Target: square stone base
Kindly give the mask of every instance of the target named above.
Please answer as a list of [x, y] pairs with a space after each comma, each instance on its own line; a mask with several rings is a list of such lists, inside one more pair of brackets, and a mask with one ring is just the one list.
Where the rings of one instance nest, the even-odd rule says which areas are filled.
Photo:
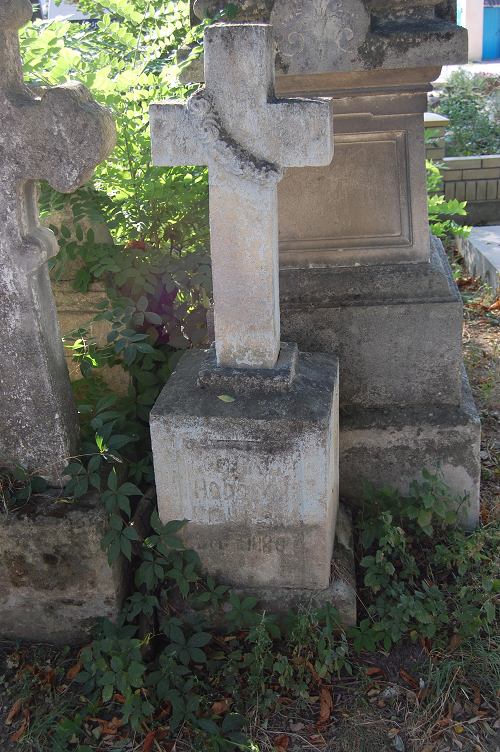
[[285, 616], [289, 609], [296, 610], [301, 607], [324, 608], [328, 603], [338, 610], [341, 623], [345, 627], [355, 626], [357, 618], [357, 598], [352, 517], [350, 510], [341, 502], [338, 509], [333, 555], [331, 563], [331, 579], [327, 588], [312, 591], [309, 589], [293, 588], [232, 588], [242, 601], [246, 597], [251, 596], [259, 598], [258, 609], [281, 616]]
[[218, 400], [219, 391], [197, 387], [197, 378], [207, 356], [204, 351], [191, 350], [184, 355], [151, 412], [150, 422], [159, 513], [162, 521], [190, 519], [180, 534], [185, 544], [198, 552], [205, 570], [219, 582], [238, 588], [296, 588], [312, 591], [328, 589], [338, 504], [338, 360], [330, 354], [300, 353], [292, 389], [282, 393], [251, 392], [235, 394], [233, 403]]
[[468, 493], [470, 497], [470, 506], [463, 510], [462, 525], [467, 528], [473, 528], [479, 521], [480, 461], [479, 455], [481, 432], [480, 422], [464, 368], [462, 376], [462, 398], [460, 407], [448, 407], [396, 408], [342, 411], [340, 418], [340, 496], [351, 502], [362, 502], [364, 493], [362, 479], [366, 478], [377, 488], [388, 486], [407, 494], [410, 481], [416, 479], [423, 482], [422, 467], [432, 471], [434, 463], [441, 462], [445, 480], [454, 495]]
[[37, 497], [9, 514], [0, 516], [0, 638], [59, 644], [80, 644], [88, 640], [88, 629], [100, 615], [117, 622], [127, 592], [128, 580], [128, 562], [122, 557], [118, 558], [111, 569], [108, 565], [106, 552], [101, 551], [100, 541], [106, 530], [106, 514], [98, 493], [93, 492], [71, 503], [57, 500], [57, 494]]

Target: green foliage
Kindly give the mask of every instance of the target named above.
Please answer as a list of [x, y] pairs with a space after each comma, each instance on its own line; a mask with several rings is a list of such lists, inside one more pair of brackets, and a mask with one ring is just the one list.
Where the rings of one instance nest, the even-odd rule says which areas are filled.
[[470, 532], [459, 530], [456, 525], [469, 497], [452, 496], [438, 465], [434, 475], [423, 469], [424, 482], [412, 481], [407, 497], [389, 488], [375, 490], [365, 481], [365, 504], [357, 525], [365, 553], [360, 563], [365, 570], [364, 582], [373, 594], [368, 610], [372, 623], [366, 620], [347, 634], [355, 639], [355, 648], [373, 649], [375, 641], [382, 640], [385, 648], [405, 638], [432, 638], [439, 646], [449, 643], [450, 630], [464, 637], [488, 633], [497, 628], [497, 605], [500, 589], [498, 574], [498, 544], [500, 533], [498, 523]]
[[13, 461], [8, 461], [12, 469], [0, 468], [0, 502], [6, 513], [19, 502], [25, 501], [32, 496], [46, 491], [46, 482], [44, 478], [34, 473], [28, 473], [20, 464]]
[[429, 220], [432, 233], [441, 238], [447, 238], [457, 235], [464, 237], [468, 236], [472, 228], [470, 226], [460, 225], [452, 218], [456, 216], [466, 216], [467, 213], [465, 209], [466, 201], [460, 202], [456, 199], [446, 201], [443, 195], [437, 191], [442, 191], [442, 184], [441, 171], [448, 168], [440, 163], [434, 164], [432, 160], [426, 160], [428, 207]]
[[446, 156], [460, 156], [490, 154], [500, 153], [500, 129], [499, 125], [500, 105], [500, 80], [497, 76], [481, 73], [474, 74], [460, 68], [452, 73], [443, 85], [442, 92], [436, 108], [438, 112], [450, 119], [450, 127], [445, 139]]
[[[190, 30], [188, 3], [115, 0], [111, 3], [83, 0], [81, 4], [97, 22], [93, 25], [41, 21], [26, 27], [20, 34], [25, 80], [33, 89], [77, 79], [90, 89], [94, 99], [110, 109], [117, 123], [117, 145], [110, 159], [98, 166], [91, 181], [72, 194], [60, 194], [41, 181], [40, 215], [48, 215], [68, 207], [73, 215], [73, 226], [51, 224], [60, 250], [49, 263], [56, 285], [68, 260], [76, 263], [77, 271], [73, 286], [77, 294], [86, 294], [92, 282], [106, 280], [106, 298], [98, 305], [99, 313], [65, 336], [64, 345], [73, 362], [79, 366], [83, 378], [74, 383], [83, 434], [82, 455], [64, 471], [72, 476], [66, 491], [76, 499], [93, 487], [100, 488], [100, 472], [116, 463], [127, 462], [131, 481], [138, 483], [153, 480], [148, 420], [150, 410], [185, 348], [199, 345], [206, 337], [206, 310], [210, 304], [211, 270], [209, 251], [207, 168], [203, 167], [158, 168], [152, 165], [148, 110], [151, 101], [185, 97], [193, 90], [178, 83], [179, 70], [200, 54], [203, 26]], [[121, 552], [129, 556], [132, 532], [119, 522], [129, 515], [130, 505], [125, 490], [108, 488], [104, 495], [107, 510], [114, 515], [106, 538], [110, 562]], [[123, 368], [132, 380], [126, 398], [115, 397], [100, 375], [107, 368]], [[97, 242], [93, 229], [84, 230], [83, 222], [106, 222], [113, 239], [112, 244]], [[110, 327], [104, 342], [91, 335], [92, 324], [103, 322]], [[178, 48], [187, 43], [192, 51], [179, 66], [175, 60]]]
[[75, 681], [82, 684], [82, 694], [95, 702], [100, 696], [105, 703], [110, 701], [116, 691], [126, 699], [122, 711], [125, 720], [130, 722], [135, 729], [140, 728], [140, 724], [154, 712], [154, 706], [141, 694], [136, 693], [136, 689], [143, 686], [146, 667], [142, 660], [140, 648], [141, 642], [135, 636], [138, 627], [130, 625], [117, 628], [106, 619], [102, 618], [92, 630], [95, 635], [92, 645], [84, 648], [80, 655], [84, 670], [77, 675]]

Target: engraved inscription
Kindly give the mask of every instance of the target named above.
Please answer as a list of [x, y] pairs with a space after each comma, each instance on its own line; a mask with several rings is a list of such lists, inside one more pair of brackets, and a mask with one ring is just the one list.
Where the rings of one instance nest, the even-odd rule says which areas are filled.
[[202, 474], [193, 469], [198, 467], [199, 445], [198, 441], [187, 441], [184, 446], [181, 462], [185, 465], [182, 474], [186, 481], [183, 496], [186, 502], [183, 513], [188, 518], [203, 524], [214, 525], [229, 523], [264, 524], [270, 527], [300, 519], [301, 490], [300, 455], [299, 447], [292, 443], [286, 445], [256, 442], [215, 441], [212, 453], [205, 453], [206, 458]]
[[230, 536], [221, 537], [217, 536], [212, 537], [204, 536], [197, 539], [197, 548], [201, 551], [215, 551], [270, 554], [275, 553], [281, 554], [287, 552], [287, 540], [285, 536], [274, 536], [270, 534], [256, 534], [241, 538]]

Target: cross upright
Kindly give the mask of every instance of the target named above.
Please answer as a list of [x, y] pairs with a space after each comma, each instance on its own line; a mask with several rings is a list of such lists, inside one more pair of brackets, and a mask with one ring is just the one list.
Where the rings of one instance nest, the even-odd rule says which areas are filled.
[[65, 459], [77, 450], [79, 433], [77, 414], [62, 346], [61, 337], [46, 261], [58, 251], [53, 232], [39, 226], [35, 179], [44, 179], [58, 191], [66, 193], [74, 190], [90, 178], [95, 167], [111, 153], [116, 137], [114, 121], [105, 108], [93, 101], [89, 91], [81, 83], [70, 83], [48, 89], [41, 98], [35, 96], [23, 81], [19, 47], [18, 30], [30, 20], [32, 12], [31, 0], [0, 0], [0, 205], [0, 459], [19, 462], [30, 470], [47, 468], [44, 474], [54, 478]]
[[194, 94], [185, 102], [160, 102], [150, 106], [153, 163], [157, 165], [209, 165], [209, 200], [217, 365], [241, 368], [274, 368], [280, 351], [279, 282], [277, 215], [277, 185], [287, 167], [329, 165], [333, 156], [333, 132], [332, 101], [325, 99], [276, 100], [274, 88], [274, 45], [272, 27], [266, 24], [216, 24], [205, 28], [204, 42], [205, 87]]

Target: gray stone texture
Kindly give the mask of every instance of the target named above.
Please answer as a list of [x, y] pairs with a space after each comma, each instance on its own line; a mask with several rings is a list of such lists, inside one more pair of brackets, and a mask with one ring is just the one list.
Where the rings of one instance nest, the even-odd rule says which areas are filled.
[[479, 453], [480, 424], [461, 365], [462, 303], [441, 243], [428, 233], [423, 115], [430, 82], [440, 74], [433, 53], [424, 64], [429, 67], [276, 76], [278, 96], [310, 95], [334, 97], [335, 156], [327, 168], [305, 168], [296, 174], [290, 169], [278, 188], [282, 339], [297, 341], [300, 349], [335, 353], [340, 359], [340, 494], [354, 504], [363, 501], [362, 477], [379, 486], [391, 485], [405, 492], [411, 479], [421, 477], [421, 469], [441, 461], [447, 482], [456, 494], [470, 493], [471, 503], [464, 524], [471, 525], [478, 521], [480, 464]]
[[295, 609], [302, 607], [322, 608], [327, 604], [333, 605], [339, 612], [339, 616], [344, 627], [354, 626], [357, 622], [357, 597], [352, 520], [351, 511], [340, 501], [338, 508], [333, 554], [331, 564], [331, 579], [327, 588], [313, 590], [306, 588], [264, 587], [235, 587], [231, 589], [242, 599], [246, 597], [258, 597], [259, 607], [269, 613], [285, 616], [290, 608]]
[[282, 333], [290, 341], [297, 341], [300, 350], [336, 353], [340, 361], [340, 409], [351, 408], [412, 407], [426, 405], [459, 406], [461, 401], [461, 367], [462, 302], [441, 244], [433, 239], [433, 249], [430, 263], [384, 265], [379, 267], [336, 267], [331, 269], [281, 270], [280, 281]]
[[0, 150], [2, 154], [0, 173], [0, 410], [0, 455], [20, 462], [29, 469], [42, 468], [47, 476], [57, 479], [57, 472], [67, 457], [76, 451], [79, 433], [76, 410], [62, 348], [60, 331], [45, 260], [57, 252], [57, 245], [51, 232], [39, 226], [34, 179], [44, 179], [60, 192], [70, 192], [90, 178], [95, 166], [108, 156], [115, 144], [115, 125], [107, 110], [93, 101], [89, 91], [78, 82], [50, 88], [39, 99], [24, 85], [19, 54], [18, 29], [30, 20], [32, 11], [30, 0], [0, 0], [0, 67], [3, 73], [0, 88]]
[[259, 368], [232, 368], [225, 366], [218, 366], [216, 362], [215, 347], [212, 345], [207, 353], [204, 363], [198, 375], [197, 383], [199, 387], [207, 387], [221, 391], [228, 389], [238, 394], [251, 391], [270, 392], [280, 393], [290, 391], [293, 387], [293, 383], [296, 373], [298, 358], [298, 348], [296, 343], [287, 343], [281, 342], [280, 349], [276, 365], [273, 369]]
[[333, 355], [300, 353], [293, 389], [280, 395], [262, 392], [233, 393], [234, 401], [227, 403], [218, 399], [218, 391], [198, 388], [197, 381], [206, 354], [200, 350], [186, 352], [151, 411], [150, 422], [159, 513], [162, 520], [190, 519], [180, 534], [186, 544], [198, 551], [205, 569], [220, 582], [243, 588], [284, 588], [314, 591], [328, 588], [338, 503], [338, 391], [337, 360]]
[[415, 479], [422, 481], [421, 471], [423, 466], [432, 471], [434, 463], [441, 462], [445, 479], [454, 495], [470, 494], [470, 504], [462, 509], [462, 526], [472, 529], [479, 521], [480, 461], [479, 457], [481, 430], [480, 422], [465, 371], [463, 371], [462, 390], [462, 399], [459, 407], [436, 407], [431, 404], [419, 408], [347, 409], [340, 413], [340, 451], [339, 468], [341, 497], [355, 503], [363, 499], [362, 479], [366, 478], [377, 488], [389, 485], [406, 493], [410, 482]]
[[276, 89], [279, 96], [332, 96], [334, 103], [335, 154], [329, 166], [321, 167], [305, 167], [299, 171], [290, 168], [278, 187], [278, 221], [280, 268], [294, 269], [319, 267], [380, 265], [429, 262], [429, 251], [425, 165], [424, 114], [427, 104], [426, 95], [430, 81], [439, 75], [439, 66], [419, 69], [387, 70], [347, 73], [328, 73], [305, 76], [277, 76]]
[[332, 102], [325, 99], [276, 99], [274, 95], [274, 50], [272, 30], [267, 24], [217, 25], [206, 27], [204, 34], [205, 87], [194, 94], [185, 102], [154, 103], [150, 108], [153, 163], [158, 165], [209, 164], [211, 246], [214, 299], [218, 302], [215, 313], [217, 365], [248, 368], [271, 368], [275, 367], [280, 347], [276, 187], [286, 166], [327, 165], [333, 157]]
[[8, 514], [0, 515], [0, 638], [13, 640], [18, 639], [59, 644], [80, 644], [88, 640], [88, 629], [100, 615], [116, 622], [127, 594], [127, 562], [122, 556], [109, 568], [106, 553], [101, 550], [100, 542], [106, 530], [107, 516], [98, 493], [92, 492], [72, 503], [57, 499], [57, 494], [34, 498]]
[[[402, 69], [467, 62], [468, 38], [466, 29], [456, 25], [456, 2], [434, 2], [430, 0], [414, 0], [410, 5], [402, 0], [349, 0], [340, 4], [335, 0], [241, 0], [235, 4], [239, 10], [233, 22], [254, 21], [267, 21], [273, 25], [276, 42], [276, 74], [291, 76], [304, 76], [335, 71], [361, 71], [379, 69]], [[212, 16], [227, 5], [230, 0], [191, 0], [194, 15], [203, 20], [207, 11]], [[183, 80], [199, 81], [202, 73], [199, 64], [195, 64], [192, 71], [183, 71]]]

